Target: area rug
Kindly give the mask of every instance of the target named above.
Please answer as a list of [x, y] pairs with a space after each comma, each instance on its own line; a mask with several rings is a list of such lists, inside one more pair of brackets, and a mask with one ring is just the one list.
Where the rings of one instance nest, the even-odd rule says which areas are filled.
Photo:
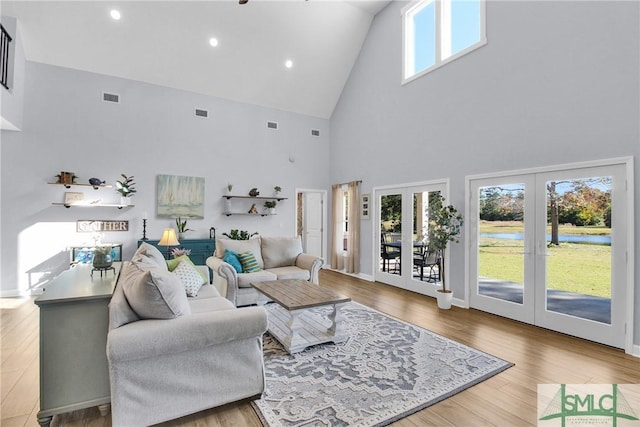
[[[289, 355], [278, 342], [267, 333], [264, 337], [264, 355], [266, 378], [266, 389], [261, 399], [252, 403], [264, 426], [384, 426], [445, 399], [507, 369], [514, 364], [456, 342], [419, 327], [392, 318], [377, 311], [351, 301], [343, 307], [345, 319], [343, 324], [350, 339], [342, 344], [324, 344], [311, 347], [300, 353]], [[267, 310], [273, 309], [275, 304], [268, 304]]]

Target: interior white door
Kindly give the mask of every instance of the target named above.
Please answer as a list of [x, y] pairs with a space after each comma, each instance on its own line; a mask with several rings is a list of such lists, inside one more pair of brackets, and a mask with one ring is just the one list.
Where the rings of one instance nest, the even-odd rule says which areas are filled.
[[323, 210], [323, 193], [319, 192], [305, 192], [303, 195], [303, 247], [306, 253], [322, 257], [324, 253], [323, 242], [324, 239], [323, 220], [324, 215]]
[[625, 332], [627, 288], [627, 208], [626, 167], [622, 163], [608, 166], [576, 168], [470, 180], [469, 261], [470, 305], [475, 308], [561, 332], [620, 348], [625, 348]]

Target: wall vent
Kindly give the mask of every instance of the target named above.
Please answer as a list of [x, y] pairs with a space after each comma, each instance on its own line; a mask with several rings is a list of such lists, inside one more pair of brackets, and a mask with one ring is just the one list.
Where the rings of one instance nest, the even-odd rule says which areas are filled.
[[104, 102], [108, 102], [119, 103], [119, 97], [121, 97], [117, 94], [113, 94], [111, 93], [102, 92], [102, 99]]
[[268, 121], [267, 124], [267, 128], [272, 129], [278, 130], [278, 123], [276, 122], [272, 122]]
[[314, 136], [320, 136], [320, 131], [318, 130], [312, 129], [311, 131], [311, 135]]
[[195, 116], [199, 117], [208, 118], [208, 112], [207, 110], [199, 109], [196, 108], [195, 111]]

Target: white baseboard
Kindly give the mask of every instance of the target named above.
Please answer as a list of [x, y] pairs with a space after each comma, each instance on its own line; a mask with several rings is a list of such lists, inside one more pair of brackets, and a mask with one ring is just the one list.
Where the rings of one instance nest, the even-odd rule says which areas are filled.
[[640, 345], [633, 345], [631, 356], [632, 355], [640, 358]]
[[0, 291], [0, 298], [6, 298], [21, 297], [25, 295], [18, 290], [16, 289], [14, 290], [12, 290]]

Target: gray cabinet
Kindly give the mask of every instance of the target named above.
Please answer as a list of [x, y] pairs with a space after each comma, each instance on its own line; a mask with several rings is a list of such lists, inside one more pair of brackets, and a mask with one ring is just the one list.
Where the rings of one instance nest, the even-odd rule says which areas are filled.
[[37, 415], [39, 424], [47, 427], [54, 415], [95, 406], [99, 407], [101, 413], [106, 416], [110, 407], [110, 389], [106, 351], [106, 345], [108, 329], [108, 307], [121, 267], [121, 263], [114, 263], [115, 272], [109, 271], [104, 275], [91, 275], [92, 266], [88, 264], [80, 264], [62, 273], [45, 287], [45, 291], [35, 301], [40, 310], [40, 410]]

